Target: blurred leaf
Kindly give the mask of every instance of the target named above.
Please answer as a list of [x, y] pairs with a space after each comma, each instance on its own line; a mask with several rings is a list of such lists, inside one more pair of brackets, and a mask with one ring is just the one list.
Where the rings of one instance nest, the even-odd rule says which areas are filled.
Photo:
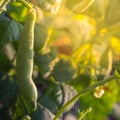
[[43, 78], [46, 78], [50, 76], [53, 69], [55, 63], [54, 60], [56, 57], [56, 53], [55, 49], [53, 49], [47, 53], [43, 54], [45, 53], [41, 54], [43, 53], [35, 54], [35, 58], [33, 59], [35, 59], [35, 63], [39, 68], [41, 74]]
[[3, 52], [4, 51], [0, 50], [0, 70], [8, 71], [9, 70], [11, 66], [10, 62], [6, 56]]
[[4, 74], [0, 75], [0, 97], [1, 95], [0, 100], [0, 111], [4, 110], [6, 108], [12, 104], [13, 99], [14, 99], [16, 94], [17, 86], [15, 82], [12, 78], [7, 76], [6, 74], [5, 76], [5, 72]]
[[[89, 14], [88, 15], [93, 17], [93, 15], [96, 20], [96, 16], [98, 19], [104, 19], [104, 18], [106, 14], [106, 10], [108, 6], [109, 2], [109, 0], [94, 0], [93, 4], [90, 6], [90, 10], [89, 8], [85, 13]], [[99, 8], [99, 9], [98, 10], [98, 8]], [[99, 23], [99, 20], [98, 21]]]
[[81, 67], [79, 71], [80, 71], [76, 79], [70, 82], [71, 85], [75, 87], [76, 90], [77, 88], [77, 91], [80, 91], [85, 88], [89, 86], [90, 86], [90, 85], [92, 81], [92, 76], [90, 72], [87, 68], [83, 68]]
[[[59, 106], [56, 101], [57, 97], [56, 99], [55, 93], [58, 91], [57, 87], [58, 89], [58, 85], [55, 83], [51, 81], [46, 80], [48, 81], [44, 80], [43, 82], [38, 89], [40, 90], [38, 92], [40, 95], [38, 99], [39, 103], [41, 104], [48, 109], [53, 113], [56, 113], [57, 109], [58, 111]], [[41, 92], [42, 90], [42, 94]]]
[[66, 0], [66, 4], [65, 2], [66, 7], [68, 7], [70, 9], [75, 5], [81, 2], [83, 0], [73, 0], [75, 1], [71, 0], [68, 1]]
[[54, 114], [53, 114], [46, 108], [40, 104], [38, 102], [37, 106], [37, 110], [31, 114], [31, 116], [32, 120], [53, 120], [54, 116]]
[[[21, 3], [17, 1], [12, 0], [7, 7], [7, 11], [3, 12], [0, 16], [0, 37], [1, 35], [0, 44], [0, 75], [0, 119], [5, 120], [10, 120], [11, 118], [16, 120], [21, 119], [27, 119], [27, 116], [33, 120], [53, 120], [54, 116], [61, 107], [77, 94], [77, 91], [81, 91], [92, 84], [97, 80], [101, 81], [105, 78], [106, 73], [110, 74], [108, 71], [116, 69], [117, 72], [119, 72], [119, 68], [120, 42], [120, 22], [119, 24], [120, 18], [119, 8], [120, 4], [119, 0], [51, 0], [28, 0], [34, 4], [34, 7], [37, 12], [37, 17], [34, 32], [34, 36], [35, 40], [34, 45], [35, 52], [34, 59], [34, 67], [33, 76], [37, 82], [38, 96], [38, 101], [37, 110], [32, 113], [28, 115], [28, 110], [26, 109], [25, 102], [26, 102], [18, 92], [18, 96], [15, 96], [16, 94], [17, 87], [13, 79], [8, 77], [5, 73], [1, 73], [1, 71], [7, 71], [9, 75], [15, 75], [15, 70], [12, 74], [11, 65], [11, 61], [9, 61], [4, 53], [4, 47], [8, 42], [12, 42], [12, 46], [17, 50], [19, 46], [17, 46], [20, 35], [22, 29], [22, 25], [12, 20], [20, 22], [24, 22], [28, 13], [28, 9]], [[86, 115], [86, 120], [102, 120], [107, 119], [106, 116], [110, 113], [112, 106], [116, 101], [120, 101], [119, 92], [120, 94], [119, 86], [119, 82], [114, 82], [114, 81], [101, 86], [100, 86], [94, 90], [92, 94], [87, 94], [80, 98], [80, 112], [85, 110], [90, 107], [94, 108], [91, 113]], [[78, 116], [78, 106], [74, 106], [76, 101], [65, 111], [63, 111], [63, 114], [73, 115], [69, 110], [76, 108], [76, 113], [74, 119]], [[111, 63], [117, 58], [116, 66]], [[73, 119], [73, 117], [69, 118], [62, 115], [63, 119]], [[83, 12], [85, 14], [75, 14]], [[16, 42], [16, 46], [13, 42]], [[8, 53], [8, 57], [11, 52]]]
[[95, 32], [96, 21], [88, 16], [82, 14], [78, 15], [76, 15], [68, 13], [67, 15], [59, 16], [57, 18], [54, 23], [54, 27], [51, 40], [60, 44], [59, 45], [58, 47], [60, 46], [62, 50], [63, 47], [67, 47], [70, 52], [70, 53], [79, 48], [81, 45], [86, 43], [90, 41], [90, 39]]
[[76, 13], [82, 13], [89, 8], [94, 1], [95, 0], [84, 0], [79, 3], [73, 6], [73, 11]]
[[51, 20], [49, 20], [50, 18], [45, 16], [43, 13], [43, 12], [40, 8], [36, 6], [35, 8], [36, 10], [36, 21], [34, 31], [34, 36], [35, 42], [34, 43], [35, 47], [34, 47], [36, 51], [40, 50], [43, 46], [44, 48], [44, 45], [48, 39], [49, 39], [51, 35], [51, 31], [52, 31], [50, 27], [51, 27]]
[[48, 31], [47, 27], [41, 24], [36, 24], [35, 27], [35, 32], [34, 30], [35, 34], [35, 49], [38, 50], [43, 47], [44, 44], [48, 36], [48, 32], [47, 29]]
[[[98, 12], [96, 13], [102, 17], [105, 17], [107, 7], [109, 3], [109, 0], [95, 0], [93, 3], [93, 7], [96, 9], [94, 10]], [[98, 8], [99, 8], [99, 9], [98, 10]]]
[[95, 1], [93, 0], [82, 0], [68, 1], [66, 0], [66, 7], [67, 7], [71, 10], [76, 13], [81, 13], [85, 11], [85, 10], [89, 8], [89, 6]]
[[[106, 71], [106, 74], [109, 74], [112, 69], [112, 65], [113, 59], [112, 52], [109, 48], [109, 46], [104, 52], [101, 57], [100, 62], [101, 63], [99, 63], [102, 69], [106, 69], [107, 73]], [[106, 60], [105, 58], [106, 55]]]
[[0, 44], [0, 49], [2, 47], [9, 42], [17, 40], [19, 40], [20, 34], [22, 27], [21, 25], [10, 19], [9, 18], [2, 15], [0, 15], [0, 37], [1, 35]]
[[71, 55], [73, 51], [72, 48], [72, 43], [70, 38], [66, 33], [64, 36], [64, 32], [62, 36], [60, 32], [57, 34], [60, 35], [54, 42], [55, 43], [53, 43], [57, 50], [59, 54]]
[[[92, 95], [94, 94], [89, 94], [89, 95], [87, 94], [80, 98], [81, 108], [81, 109], [85, 109], [89, 107], [88, 106], [92, 107], [93, 111], [92, 109], [91, 113], [86, 115], [86, 119], [91, 120], [93, 119], [98, 120], [104, 120], [108, 114], [109, 114], [111, 110], [113, 105], [115, 102], [117, 98], [118, 91], [116, 82], [114, 81], [111, 82], [104, 86], [103, 84], [103, 88], [105, 92], [104, 95], [100, 98], [96, 98]], [[115, 88], [117, 89], [114, 89]]]
[[81, 45], [81, 47], [80, 47], [74, 52], [73, 52], [72, 56], [74, 60], [75, 58], [76, 63], [79, 63], [83, 58], [83, 57], [88, 51], [90, 47], [90, 44], [88, 43]]
[[4, 0], [1, 0], [0, 2], [0, 6], [1, 6]]
[[120, 14], [119, 10], [120, 2], [119, 0], [110, 0], [109, 3], [106, 13], [105, 22], [106, 25], [110, 25], [118, 23], [120, 20]]
[[120, 60], [114, 60], [113, 64], [113, 68], [115, 72], [115, 74], [119, 76], [120, 72]]
[[[76, 89], [72, 86], [68, 84], [62, 83], [61, 82], [60, 89], [58, 89], [57, 93], [56, 91], [56, 96], [58, 96], [57, 99], [57, 101], [59, 105], [59, 107], [61, 107], [65, 104], [77, 94], [77, 93]], [[74, 101], [74, 103], [69, 106], [69, 107], [66, 111], [71, 109], [74, 105], [76, 101]], [[64, 112], [65, 112], [65, 111], [64, 110]]]
[[[55, 99], [57, 98], [53, 98], [56, 96], [54, 94], [56, 93], [52, 94], [54, 93], [51, 93], [51, 90], [48, 94], [46, 92], [45, 96], [44, 94], [40, 100], [39, 98], [39, 102], [43, 105], [53, 113], [57, 113], [56, 112], [59, 108], [59, 106], [56, 101]], [[55, 91], [52, 90], [52, 92], [55, 92]], [[48, 88], [48, 90], [49, 90], [49, 89]], [[54, 90], [55, 90], [55, 89], [54, 88]], [[51, 95], [52, 95], [52, 96], [51, 97]]]
[[11, 113], [10, 109], [12, 106], [13, 104], [14, 106], [14, 100], [16, 89], [15, 85], [16, 87], [16, 85], [12, 79], [7, 76], [4, 72], [0, 71], [0, 97], [1, 95], [0, 100], [0, 119], [3, 120], [9, 120], [13, 119], [10, 117], [12, 117], [10, 111]]
[[44, 0], [42, 1], [38, 0], [38, 6], [44, 10], [50, 13], [51, 14], [57, 14], [58, 13], [61, 6], [62, 0]]
[[78, 73], [77, 68], [71, 61], [70, 61], [62, 59], [60, 59], [55, 65], [53, 72], [53, 77], [54, 75], [55, 80], [62, 82], [66, 82], [72, 80], [77, 76], [77, 71]]
[[[73, 97], [77, 94], [77, 92], [73, 86], [71, 85], [70, 85], [63, 83], [59, 83], [57, 84], [51, 83], [47, 89], [44, 95], [40, 98], [39, 97], [39, 102], [49, 109], [51, 111], [54, 113], [56, 113], [61, 107], [62, 106], [66, 103]], [[68, 111], [73, 107], [75, 103], [74, 103], [65, 111]], [[65, 112], [64, 110], [63, 112]]]
[[12, 1], [9, 5], [7, 9], [7, 11], [10, 17], [15, 20], [19, 22], [24, 22], [26, 18], [28, 12], [28, 8], [26, 7], [20, 2], [14, 1], [16, 2]]
[[110, 39], [110, 43], [112, 47], [113, 52], [117, 55], [120, 55], [120, 46], [119, 48], [120, 43], [120, 39], [116, 37], [111, 37]]
[[97, 69], [99, 66], [97, 65], [100, 65], [100, 60], [102, 56], [107, 49], [108, 46], [109, 48], [109, 39], [105, 37], [102, 37], [98, 36], [93, 42], [91, 45], [92, 45], [92, 52], [91, 50], [92, 54], [91, 61], [93, 58], [93, 60], [91, 64], [95, 67], [95, 65]]
[[38, 5], [38, 0], [30, 0], [30, 2], [36, 5]]
[[22, 99], [21, 98], [20, 94], [17, 95], [16, 105], [14, 106], [14, 110], [13, 117], [14, 119], [18, 119], [27, 114], [27, 109], [26, 111], [25, 105]]

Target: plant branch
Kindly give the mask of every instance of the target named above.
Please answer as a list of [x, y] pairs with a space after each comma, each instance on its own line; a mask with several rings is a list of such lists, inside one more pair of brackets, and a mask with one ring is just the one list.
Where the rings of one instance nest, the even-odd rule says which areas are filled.
[[25, 6], [30, 9], [34, 8], [33, 7], [32, 4], [30, 4], [24, 0], [18, 0], [18, 2], [20, 2]]
[[0, 11], [3, 11], [8, 3], [11, 1], [9, 0], [5, 0], [0, 7]]
[[82, 120], [85, 116], [86, 114], [92, 111], [92, 108], [91, 107], [89, 108], [84, 112], [80, 112], [80, 114], [78, 120]]
[[23, 103], [26, 110], [29, 115], [30, 113], [29, 108], [27, 106], [26, 102], [21, 93], [18, 93], [19, 96], [22, 102]]
[[83, 90], [75, 96], [69, 101], [64, 105], [63, 105], [57, 113], [54, 119], [54, 120], [58, 120], [58, 119], [63, 111], [65, 111], [66, 108], [71, 104], [76, 101], [82, 96], [86, 93], [90, 92], [96, 88], [97, 87], [102, 85], [115, 79], [118, 79], [118, 76], [114, 75], [115, 76], [106, 77], [105, 79], [98, 82], [94, 84]]

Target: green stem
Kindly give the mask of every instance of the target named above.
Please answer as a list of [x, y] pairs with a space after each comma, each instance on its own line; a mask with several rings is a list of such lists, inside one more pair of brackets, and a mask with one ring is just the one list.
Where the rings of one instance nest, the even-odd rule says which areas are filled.
[[26, 110], [29, 115], [30, 113], [29, 108], [28, 108], [26, 103], [21, 93], [18, 94], [22, 102], [23, 103]]
[[48, 36], [44, 45], [41, 50], [41, 53], [44, 53], [44, 51], [48, 51], [46, 49], [48, 46], [52, 32], [52, 27], [50, 27], [48, 32]]
[[76, 12], [81, 13], [88, 9], [90, 5], [95, 1], [93, 0], [84, 0], [79, 3], [73, 6], [73, 10]]
[[0, 11], [4, 10], [4, 9], [6, 6], [10, 1], [11, 0], [5, 0], [0, 7]]
[[66, 108], [71, 104], [76, 101], [82, 96], [86, 93], [89, 92], [90, 92], [95, 89], [95, 88], [104, 84], [115, 79], [118, 79], [118, 76], [114, 75], [115, 76], [111, 76], [106, 78], [105, 79], [98, 82], [94, 84], [83, 90], [75, 96], [69, 101], [64, 105], [63, 105], [59, 111], [57, 113], [54, 119], [54, 120], [58, 120], [58, 119], [63, 111], [65, 111]]
[[82, 120], [86, 115], [88, 113], [92, 111], [92, 108], [91, 107], [89, 108], [84, 112], [81, 112], [79, 117], [78, 120]]
[[24, 0], [18, 0], [18, 2], [20, 2], [25, 6], [31, 10], [33, 8], [32, 4], [30, 4]]

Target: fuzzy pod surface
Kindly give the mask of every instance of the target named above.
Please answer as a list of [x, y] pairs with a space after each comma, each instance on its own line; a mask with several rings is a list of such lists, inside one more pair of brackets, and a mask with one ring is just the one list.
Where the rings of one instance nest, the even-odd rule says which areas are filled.
[[20, 90], [21, 96], [22, 94], [23, 99], [28, 111], [30, 112], [36, 110], [37, 104], [37, 97], [38, 97], [37, 93], [37, 89], [32, 79], [33, 63], [34, 53], [33, 48], [34, 50], [34, 27], [36, 19], [36, 11], [32, 8], [28, 14], [28, 15], [25, 22], [23, 30], [21, 34], [20, 40], [19, 43], [17, 58], [16, 64], [17, 80]]

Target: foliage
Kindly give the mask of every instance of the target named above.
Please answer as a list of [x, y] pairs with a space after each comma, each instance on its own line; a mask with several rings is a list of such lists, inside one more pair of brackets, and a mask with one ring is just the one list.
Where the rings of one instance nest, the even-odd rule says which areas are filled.
[[[70, 114], [73, 118], [73, 120], [79, 120], [83, 119], [88, 120], [103, 120], [107, 119], [112, 110], [113, 106], [116, 102], [120, 102], [119, 91], [120, 93], [119, 83], [120, 75], [120, 63], [119, 59], [120, 53], [120, 22], [120, 14], [119, 10], [120, 2], [119, 0], [70, 0], [31, 0], [27, 1], [23, 0], [2, 0], [0, 3], [0, 97], [0, 120], [31, 120], [57, 120], [57, 118], [65, 120], [69, 119]], [[18, 53], [18, 47], [20, 42], [21, 34], [31, 8], [35, 9], [37, 17], [36, 18], [36, 22], [33, 30], [34, 40], [34, 56], [32, 78], [36, 86], [38, 95], [37, 108], [30, 114], [25, 103], [26, 99], [22, 97], [21, 88], [17, 81], [16, 68], [16, 60]], [[26, 38], [26, 34], [22, 37]], [[22, 65], [26, 67], [26, 63]], [[21, 79], [21, 86], [23, 83]]]

